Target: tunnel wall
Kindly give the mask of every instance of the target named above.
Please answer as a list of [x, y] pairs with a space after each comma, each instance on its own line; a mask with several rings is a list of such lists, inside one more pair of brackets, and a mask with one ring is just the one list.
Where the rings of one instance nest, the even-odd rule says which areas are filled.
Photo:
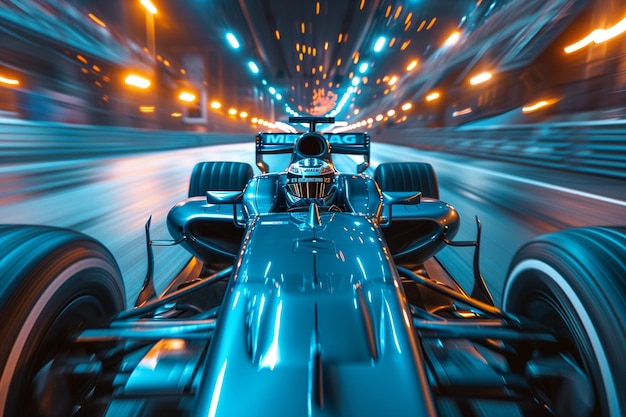
[[[379, 132], [370, 132], [374, 142], [381, 141], [428, 150], [463, 154], [480, 158], [487, 158], [626, 179], [626, 122], [576, 123], [561, 123], [503, 126], [489, 126], [454, 128], [418, 128], [395, 126]], [[47, 125], [20, 123], [0, 123], [0, 163], [15, 163], [101, 157], [138, 152], [152, 152], [248, 141], [253, 144], [254, 134], [241, 134], [165, 131], [139, 129], [90, 126]]]
[[[241, 134], [197, 132], [165, 131], [105, 126], [82, 126], [58, 124], [25, 123], [0, 123], [0, 163], [16, 163], [103, 157], [130, 153], [163, 151], [236, 142], [245, 137]], [[251, 132], [249, 138], [252, 144], [255, 135]]]
[[546, 124], [451, 128], [399, 128], [390, 135], [392, 129], [384, 134], [386, 142], [410, 146], [422, 149], [462, 154], [482, 158], [494, 159], [584, 173], [626, 179], [626, 122], [613, 122], [558, 123]]

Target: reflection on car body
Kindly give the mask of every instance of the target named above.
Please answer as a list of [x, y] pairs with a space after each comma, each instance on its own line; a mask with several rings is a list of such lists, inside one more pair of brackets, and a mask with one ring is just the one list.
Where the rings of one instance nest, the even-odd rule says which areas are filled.
[[[620, 416], [626, 408], [625, 365], [621, 359], [626, 333], [623, 323], [626, 228], [592, 227], [566, 230], [539, 237], [522, 247], [511, 264], [500, 309], [495, 303], [479, 269], [480, 221], [475, 241], [454, 241], [461, 219], [453, 206], [440, 200], [435, 172], [429, 164], [414, 162], [380, 164], [372, 177], [362, 173], [370, 164], [370, 140], [367, 134], [320, 134], [315, 125], [334, 121], [326, 118], [293, 118], [292, 123], [309, 123], [310, 131], [297, 135], [259, 134], [255, 139], [258, 174], [247, 163], [206, 161], [193, 168], [188, 198], [172, 207], [166, 222], [173, 240], [153, 240], [147, 222], [148, 271], [134, 307], [125, 308], [123, 284], [116, 262], [104, 246], [79, 232], [44, 226], [5, 225], [0, 228], [0, 264], [5, 274], [0, 303], [3, 318], [0, 333], [6, 342], [0, 346], [0, 407], [3, 416], [159, 416], [212, 416], [257, 415], [296, 416], [412, 415], [427, 416], [494, 415]], [[194, 257], [158, 296], [153, 281], [153, 246], [183, 245]], [[474, 247], [473, 289], [463, 290], [436, 256], [447, 246]], [[331, 155], [338, 153], [361, 155], [355, 173], [337, 173]], [[282, 171], [270, 173], [265, 154], [291, 153], [290, 165]], [[37, 262], [21, 262], [26, 253]]]

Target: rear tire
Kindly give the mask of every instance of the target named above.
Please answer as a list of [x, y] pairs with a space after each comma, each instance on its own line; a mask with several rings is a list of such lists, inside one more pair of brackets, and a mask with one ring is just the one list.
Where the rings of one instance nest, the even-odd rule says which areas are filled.
[[240, 162], [223, 162], [201, 162], [195, 165], [192, 172], [190, 181], [188, 197], [204, 196], [208, 190], [216, 191], [232, 191], [243, 190], [249, 180], [253, 176], [253, 172], [252, 168], [249, 164]]
[[50, 403], [34, 397], [33, 379], [39, 370], [56, 357], [71, 353], [70, 335], [84, 328], [105, 325], [112, 317], [125, 308], [125, 291], [118, 266], [108, 250], [92, 238], [70, 230], [38, 226], [6, 226], [0, 226], [0, 269], [2, 276], [0, 283], [0, 332], [1, 342], [0, 347], [0, 415], [7, 417], [30, 415], [60, 416], [69, 414], [68, 407], [73, 398], [55, 399]]
[[626, 344], [626, 241], [626, 228], [595, 227], [565, 230], [541, 236], [523, 246], [514, 257], [505, 283], [502, 306], [505, 311], [534, 320], [550, 327], [568, 343], [571, 353], [595, 387], [595, 416], [623, 416], [626, 412], [626, 362], [623, 357]]
[[382, 191], [421, 191], [423, 197], [439, 199], [439, 191], [437, 178], [433, 166], [427, 163], [415, 162], [393, 162], [387, 163], [379, 164], [375, 170], [374, 177]]

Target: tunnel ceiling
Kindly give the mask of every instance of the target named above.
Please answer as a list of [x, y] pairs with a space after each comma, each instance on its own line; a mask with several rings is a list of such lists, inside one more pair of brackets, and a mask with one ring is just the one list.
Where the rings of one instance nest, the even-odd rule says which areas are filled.
[[[173, 50], [182, 46], [206, 45], [209, 51], [219, 48], [234, 59], [223, 60], [222, 64], [232, 62], [237, 68], [227, 68], [225, 73], [248, 72], [247, 62], [251, 60], [257, 63], [260, 72], [255, 75], [250, 73], [248, 78], [260, 91], [274, 87], [278, 95], [273, 97], [278, 104], [284, 103], [297, 112], [303, 114], [324, 115], [334, 109], [350, 87], [356, 92], [346, 99], [345, 110], [353, 113], [365, 103], [394, 91], [398, 79], [407, 73], [407, 66], [414, 60], [421, 61], [437, 50], [454, 31], [477, 15], [484, 15], [489, 9], [475, 0], [410, 0], [402, 1], [366, 0], [346, 1], [324, 0], [272, 0], [206, 1], [154, 0], [160, 11], [157, 21], [158, 44]], [[228, 32], [233, 33], [241, 44], [240, 49], [232, 50], [225, 37]], [[381, 36], [386, 38], [379, 53], [374, 51], [375, 42]]]
[[[361, 0], [347, 1], [325, 0], [152, 0], [160, 12], [155, 16], [158, 50], [180, 51], [195, 50], [203, 54], [207, 66], [219, 65], [225, 90], [232, 90], [232, 94], [249, 94], [248, 101], [258, 100], [261, 94], [275, 101], [276, 109], [306, 115], [326, 115], [335, 110], [339, 118], [348, 120], [373, 103], [409, 99], [423, 86], [430, 87], [443, 78], [468, 65], [475, 65], [485, 52], [480, 46], [486, 40], [514, 51], [519, 45], [500, 35], [506, 27], [506, 20], [515, 21], [517, 13], [525, 13], [525, 28], [533, 27], [533, 38], [542, 39], [544, 47], [554, 36], [544, 36], [543, 28], [571, 13], [572, 5], [583, 5], [589, 0], [500, 0]], [[462, 45], [445, 46], [445, 41], [456, 31], [460, 32]], [[232, 49], [225, 38], [230, 31], [240, 43], [239, 49]], [[139, 21], [145, 11], [137, 3], [131, 20]], [[251, 60], [257, 64], [259, 71], [254, 75], [247, 66]], [[89, 0], [105, 8], [108, 0]], [[378, 52], [374, 48], [380, 37], [384, 37]], [[509, 38], [516, 39], [516, 33], [509, 33]], [[532, 16], [540, 16], [545, 21], [538, 21]], [[458, 48], [453, 54], [444, 51]]]

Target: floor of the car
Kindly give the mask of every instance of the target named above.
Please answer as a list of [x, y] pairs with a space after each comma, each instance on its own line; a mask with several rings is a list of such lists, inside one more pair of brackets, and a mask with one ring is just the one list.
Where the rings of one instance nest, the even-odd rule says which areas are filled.
[[426, 276], [431, 279], [445, 284], [446, 285], [451, 288], [464, 292], [464, 291], [458, 283], [452, 276], [439, 260], [435, 257], [429, 259], [423, 264], [423, 268], [426, 272]]
[[[407, 302], [411, 305], [431, 313], [438, 311], [452, 309], [453, 301], [449, 296], [442, 293], [417, 282], [409, 276], [403, 276], [401, 271], [400, 276]], [[434, 282], [453, 290], [465, 294], [463, 290], [441, 263], [435, 258], [431, 258], [421, 265], [413, 265], [409, 267], [406, 265], [401, 265], [406, 269], [410, 270], [416, 275]]]
[[164, 295], [168, 294], [177, 290], [183, 286], [188, 284], [202, 277], [203, 263], [195, 257], [191, 257], [189, 261], [181, 270], [178, 274], [170, 283], [164, 291], [163, 294]]
[[[194, 283], [206, 279], [216, 272], [215, 268], [205, 264], [196, 257], [192, 257], [171, 282], [164, 291], [163, 295], [169, 294]], [[202, 288], [193, 291], [183, 297], [183, 302], [197, 307], [203, 310], [211, 308], [220, 304], [223, 298], [229, 278], [224, 278]], [[419, 275], [444, 284], [450, 288], [463, 292], [463, 290], [437, 258], [433, 256], [421, 265], [408, 268]], [[418, 289], [416, 285], [407, 279], [403, 279], [403, 285], [408, 303], [423, 307], [428, 304], [423, 298], [425, 294], [428, 300], [433, 297], [432, 291], [427, 291], [426, 295], [423, 289]]]

